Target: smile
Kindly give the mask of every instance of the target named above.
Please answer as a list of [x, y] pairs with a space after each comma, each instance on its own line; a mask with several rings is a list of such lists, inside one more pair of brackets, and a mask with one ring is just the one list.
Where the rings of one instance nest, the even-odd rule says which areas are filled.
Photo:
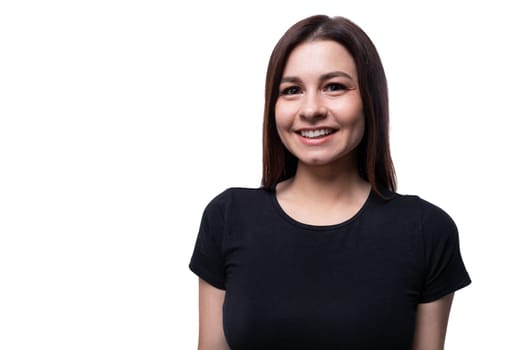
[[326, 129], [305, 130], [300, 130], [299, 133], [302, 137], [313, 139], [318, 138], [320, 138], [324, 136], [329, 135], [335, 132], [335, 130], [326, 128]]

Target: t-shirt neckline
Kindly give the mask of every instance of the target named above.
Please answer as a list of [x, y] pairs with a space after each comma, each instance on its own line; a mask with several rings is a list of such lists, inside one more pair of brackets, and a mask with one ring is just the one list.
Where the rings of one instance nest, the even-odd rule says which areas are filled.
[[354, 215], [339, 223], [332, 224], [326, 225], [316, 225], [304, 223], [299, 221], [287, 214], [278, 201], [277, 198], [275, 187], [273, 187], [270, 192], [272, 204], [274, 208], [283, 219], [294, 226], [304, 229], [315, 231], [331, 231], [336, 230], [349, 225], [355, 221], [370, 207], [372, 200], [374, 196], [374, 192], [372, 188], [371, 188], [365, 201], [361, 207]]

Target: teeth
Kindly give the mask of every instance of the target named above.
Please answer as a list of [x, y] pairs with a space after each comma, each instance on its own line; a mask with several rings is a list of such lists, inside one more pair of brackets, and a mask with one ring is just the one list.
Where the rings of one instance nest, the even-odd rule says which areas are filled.
[[315, 130], [301, 130], [300, 132], [301, 136], [308, 138], [315, 138], [327, 135], [333, 132], [332, 131], [331, 129], [317, 129]]

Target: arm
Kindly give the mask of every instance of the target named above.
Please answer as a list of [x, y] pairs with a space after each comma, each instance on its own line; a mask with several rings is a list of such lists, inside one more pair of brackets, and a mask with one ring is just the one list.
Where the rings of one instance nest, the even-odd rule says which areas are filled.
[[415, 326], [415, 330], [412, 350], [443, 350], [445, 341], [448, 319], [453, 298], [454, 293], [452, 293], [435, 301], [418, 305]]
[[198, 350], [229, 350], [224, 334], [223, 328], [222, 309], [225, 295], [225, 291], [214, 287], [203, 280], [199, 278], [199, 333]]

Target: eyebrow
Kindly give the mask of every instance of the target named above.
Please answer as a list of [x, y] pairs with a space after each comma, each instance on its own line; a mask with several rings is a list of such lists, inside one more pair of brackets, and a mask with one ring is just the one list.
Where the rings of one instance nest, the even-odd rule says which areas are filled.
[[[342, 77], [341, 76], [353, 81], [354, 80], [352, 76], [348, 73], [341, 71], [334, 71], [332, 72], [326, 73], [322, 75], [321, 76], [319, 80], [322, 81], [328, 80], [332, 78], [338, 77]], [[284, 83], [297, 83], [301, 81], [302, 80], [297, 77], [291, 76], [286, 76], [281, 79], [281, 84]]]

